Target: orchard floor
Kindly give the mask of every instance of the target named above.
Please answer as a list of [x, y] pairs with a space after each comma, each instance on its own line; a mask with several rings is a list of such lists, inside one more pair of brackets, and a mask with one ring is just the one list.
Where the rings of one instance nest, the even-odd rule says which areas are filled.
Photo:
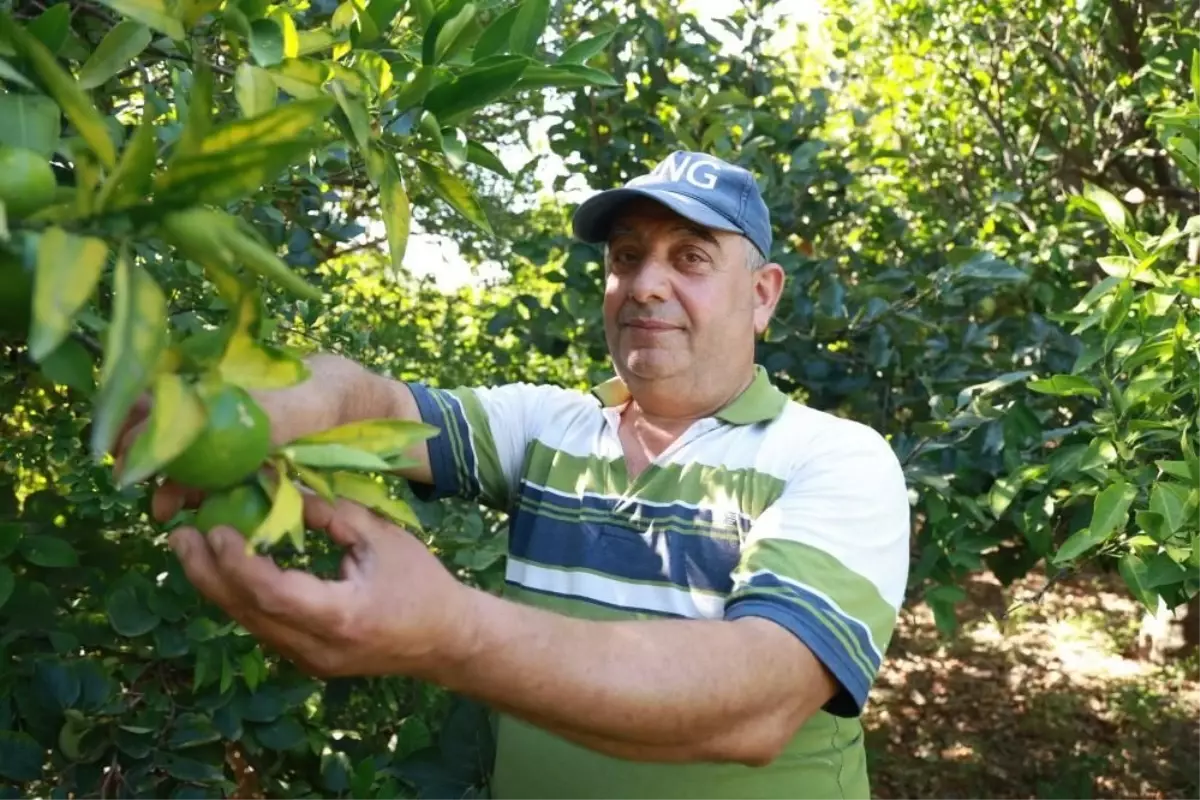
[[905, 613], [865, 719], [875, 798], [1200, 798], [1200, 678], [1196, 656], [1162, 665], [1135, 658], [1133, 648], [1141, 612], [1114, 581], [1093, 577], [1054, 586], [1040, 601], [1015, 609], [1002, 629], [994, 617], [1015, 602], [1032, 597], [1045, 583], [1045, 575], [1035, 575], [1006, 590], [989, 575], [977, 579], [969, 588], [970, 601], [959, 610], [960, 634], [954, 641], [939, 640], [931, 611], [922, 604]]

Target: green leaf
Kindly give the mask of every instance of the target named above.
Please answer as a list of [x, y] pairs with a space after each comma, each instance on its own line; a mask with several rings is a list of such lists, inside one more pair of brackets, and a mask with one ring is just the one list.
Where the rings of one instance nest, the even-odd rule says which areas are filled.
[[1125, 231], [1129, 222], [1127, 210], [1119, 199], [1107, 191], [1091, 183], [1085, 183], [1084, 190], [1084, 197], [1094, 203], [1099, 209], [1111, 230], [1121, 232]]
[[418, 167], [424, 180], [437, 195], [457, 211], [466, 219], [490, 235], [495, 235], [482, 206], [474, 195], [469, 186], [457, 176], [426, 160], [417, 159]]
[[151, 385], [160, 356], [168, 345], [166, 299], [160, 287], [145, 270], [130, 265], [127, 255], [123, 252], [118, 255], [114, 281], [113, 317], [106, 332], [100, 387], [96, 402], [91, 441], [92, 457], [98, 461], [111, 449], [118, 431], [138, 396]]
[[18, 544], [18, 548], [24, 558], [30, 563], [41, 567], [54, 568], [73, 567], [79, 565], [77, 550], [69, 542], [57, 537], [46, 535], [35, 534], [25, 536]]
[[48, 91], [71, 122], [102, 165], [109, 169], [114, 168], [116, 161], [116, 150], [106, 122], [71, 75], [58, 63], [55, 57], [42, 43], [14, 24], [6, 13], [0, 13], [0, 36], [7, 35], [19, 52], [29, 60]]
[[386, 154], [387, 163], [380, 188], [380, 204], [388, 240], [389, 256], [392, 269], [397, 272], [401, 269], [406, 251], [410, 231], [411, 211], [409, 200], [402, 181], [395, 164], [394, 157]]
[[1147, 566], [1141, 558], [1134, 554], [1128, 553], [1119, 560], [1118, 569], [1135, 599], [1142, 603], [1145, 608], [1153, 614], [1157, 611], [1158, 596], [1146, 584]]
[[528, 67], [517, 84], [517, 88], [534, 88], [549, 87], [570, 88], [590, 86], [615, 87], [621, 86], [610, 74], [590, 67], [574, 64], [557, 64], [553, 65], [532, 65]]
[[1097, 262], [1105, 273], [1116, 278], [1137, 280], [1147, 283], [1155, 283], [1153, 273], [1149, 273], [1139, 260], [1124, 256], [1108, 256], [1098, 258]]
[[304, 729], [293, 716], [284, 716], [272, 722], [255, 730], [255, 736], [260, 743], [268, 749], [277, 751], [290, 750], [298, 747], [306, 742], [306, 737]]
[[260, 292], [246, 292], [239, 303], [232, 331], [224, 352], [218, 364], [218, 372], [223, 381], [249, 389], [277, 389], [295, 385], [307, 379], [310, 373], [303, 361], [295, 356], [269, 344], [255, 340], [252, 333], [260, 323]]
[[512, 178], [511, 174], [498, 157], [477, 141], [468, 139], [467, 146], [467, 155], [468, 161], [507, 178]]
[[1121, 478], [1117, 478], [1114, 482], [1095, 497], [1091, 522], [1087, 528], [1079, 530], [1066, 540], [1054, 558], [1054, 563], [1059, 564], [1071, 561], [1091, 549], [1105, 542], [1117, 527], [1124, 527], [1128, 514], [1129, 508], [1137, 493], [1136, 487], [1128, 484]]
[[181, 756], [171, 752], [164, 752], [158, 758], [155, 766], [177, 780], [197, 782], [212, 782], [224, 779], [223, 763], [212, 764]]
[[[279, 471], [277, 477], [271, 479], [264, 476], [261, 480], [272, 499], [272, 506], [267, 516], [259, 527], [247, 541], [247, 549], [251, 550], [258, 545], [264, 544], [270, 547], [287, 535], [297, 551], [304, 552], [303, 532], [304, 534], [303, 499], [297, 488], [283, 471], [283, 464], [275, 459], [274, 464]], [[269, 484], [273, 480], [274, 486]]]
[[[37, 91], [36, 86], [30, 81], [19, 71], [3, 58], [0, 58], [0, 80], [7, 81], [18, 85], [31, 91]], [[4, 119], [12, 119], [11, 117], [3, 116]], [[21, 97], [19, 94], [12, 97]], [[57, 113], [57, 106], [55, 110]]]
[[326, 469], [386, 471], [390, 468], [388, 462], [369, 452], [346, 445], [333, 443], [323, 444], [291, 444], [282, 449], [282, 454], [296, 463], [311, 467]]
[[167, 740], [167, 746], [173, 749], [182, 749], [215, 742], [221, 740], [221, 735], [213, 725], [211, 718], [205, 715], [193, 712], [184, 712], [176, 718], [171, 728], [170, 734]]
[[1190, 73], [1191, 84], [1193, 93], [1193, 100], [1200, 101], [1200, 48], [1193, 51]]
[[359, 149], [367, 147], [371, 141], [371, 121], [365, 100], [359, 97], [349, 96], [341, 81], [336, 79], [329, 83], [329, 89], [336, 99], [345, 117], [350, 129], [354, 143]]
[[369, 419], [342, 425], [295, 439], [288, 445], [343, 444], [385, 458], [403, 455], [415, 446], [437, 435], [440, 429], [426, 423], [398, 419]]
[[1186, 481], [1193, 479], [1186, 461], [1176, 460], [1157, 460], [1155, 463], [1162, 472], [1182, 479]]
[[0, 730], [0, 777], [17, 782], [26, 782], [38, 780], [42, 775], [43, 764], [46, 759], [43, 748], [28, 733]]
[[934, 587], [925, 593], [924, 599], [934, 614], [936, 626], [942, 634], [948, 636], [954, 633], [958, 626], [955, 610], [955, 606], [966, 599], [966, 593], [962, 588], [952, 585], [940, 585]]
[[12, 594], [15, 586], [15, 578], [11, 569], [7, 565], [0, 564], [0, 608], [2, 608]]
[[22, 536], [24, 528], [22, 524], [14, 522], [0, 522], [0, 558], [5, 558], [16, 550], [18, 543]]
[[257, 64], [262, 67], [270, 67], [279, 64], [285, 56], [284, 32], [278, 22], [273, 19], [263, 18], [251, 21], [250, 26], [249, 48], [252, 56]]
[[549, 14], [549, 0], [522, 0], [516, 17], [513, 23], [509, 36], [509, 51], [515, 54], [533, 55], [547, 23]]
[[603, 32], [599, 34], [582, 40], [568, 47], [556, 61], [560, 64], [584, 64], [605, 49], [616, 33], [615, 29]]
[[141, 22], [176, 40], [185, 39], [186, 33], [181, 20], [169, 9], [165, 0], [100, 0], [101, 2], [133, 20]]
[[381, 514], [397, 524], [417, 532], [421, 531], [421, 524], [409, 504], [400, 499], [392, 498], [384, 484], [372, 476], [349, 472], [333, 472], [329, 477], [334, 494], [358, 503]]
[[61, 3], [50, 6], [37, 17], [26, 24], [26, 31], [35, 37], [52, 53], [57, 54], [66, 42], [69, 33], [70, 19], [70, 9], [68, 3]]
[[1158, 513], [1164, 520], [1167, 534], [1174, 534], [1182, 527], [1186, 519], [1189, 506], [1189, 491], [1187, 487], [1177, 484], [1160, 482], [1155, 484], [1151, 490], [1149, 506], [1152, 511]]
[[48, 97], [36, 94], [0, 94], [0, 119], [5, 120], [5, 124], [0, 126], [0, 144], [29, 149], [49, 159], [57, 148], [60, 134], [60, 112], [57, 104]]
[[484, 66], [471, 69], [433, 88], [425, 98], [424, 107], [445, 124], [450, 124], [469, 112], [482, 107], [502, 97], [515, 85], [531, 62], [524, 57], [514, 56], [501, 59]]
[[235, 72], [234, 87], [235, 96], [244, 117], [251, 118], [268, 112], [275, 106], [278, 90], [270, 72], [248, 63], [242, 63]]
[[108, 256], [108, 245], [100, 238], [79, 236], [54, 225], [43, 233], [38, 244], [33, 303], [34, 316], [28, 344], [31, 357], [39, 362], [59, 346], [69, 333], [75, 317], [95, 291]]
[[120, 22], [108, 32], [81, 68], [78, 77], [80, 86], [84, 89], [91, 89], [100, 86], [130, 63], [151, 43], [151, 30], [142, 23], [131, 20], [125, 20]]
[[178, 373], [162, 372], [155, 377], [153, 385], [153, 402], [147, 425], [128, 450], [117, 486], [123, 488], [141, 482], [184, 451], [201, 432], [205, 423], [205, 411], [197, 394]]
[[457, 2], [449, 2], [439, 10], [424, 34], [422, 52], [422, 64], [429, 66], [435, 66], [453, 54], [463, 42], [467, 33], [471, 30], [477, 10], [474, 2], [467, 2], [459, 8]]
[[521, 7], [517, 5], [512, 7], [496, 18], [489, 24], [475, 44], [472, 55], [472, 61], [477, 62], [494, 55], [507, 52], [510, 33]]
[[110, 591], [105, 599], [105, 609], [112, 628], [122, 636], [131, 638], [141, 636], [155, 629], [161, 621], [160, 617], [148, 608], [141, 593], [133, 583], [122, 583]]
[[94, 390], [95, 384], [93, 376], [94, 362], [91, 353], [76, 339], [68, 338], [41, 361], [41, 371], [45, 377], [57, 384], [68, 386], [85, 394], [89, 394]]
[[1085, 378], [1078, 376], [1063, 374], [1056, 374], [1047, 379], [1029, 381], [1027, 388], [1033, 391], [1046, 394], [1062, 396], [1074, 396], [1079, 395], [1100, 396], [1100, 391]]
[[95, 209], [97, 213], [141, 202], [148, 193], [152, 183], [152, 173], [155, 165], [157, 137], [155, 125], [151, 120], [149, 109], [145, 109], [141, 123], [124, 148], [116, 169], [106, 179], [97, 197]]

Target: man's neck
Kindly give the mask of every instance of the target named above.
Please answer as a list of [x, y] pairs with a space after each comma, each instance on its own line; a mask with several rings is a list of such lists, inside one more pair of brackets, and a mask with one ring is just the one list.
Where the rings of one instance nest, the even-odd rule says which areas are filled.
[[748, 375], [731, 390], [688, 404], [680, 404], [679, 397], [696, 397], [692, 392], [669, 390], [640, 390], [634, 395], [622, 414], [622, 421], [652, 455], [656, 455], [667, 448], [698, 420], [713, 416], [728, 405], [745, 391], [753, 381], [753, 369]]

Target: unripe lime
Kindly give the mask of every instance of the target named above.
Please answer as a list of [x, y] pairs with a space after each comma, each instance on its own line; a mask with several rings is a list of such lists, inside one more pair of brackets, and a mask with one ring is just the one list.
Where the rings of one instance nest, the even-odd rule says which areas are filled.
[[243, 483], [230, 489], [211, 494], [200, 505], [195, 520], [195, 525], [205, 535], [217, 526], [228, 525], [249, 538], [267, 516], [271, 505], [270, 500], [262, 489], [255, 483]]
[[0, 199], [4, 204], [7, 216], [12, 219], [24, 217], [50, 204], [56, 199], [57, 183], [52, 167], [44, 157], [30, 149], [0, 145]]
[[270, 451], [270, 423], [266, 414], [243, 388], [226, 384], [210, 393], [200, 395], [207, 414], [205, 425], [198, 437], [162, 470], [164, 477], [183, 485], [207, 491], [214, 491], [229, 488], [245, 480], [260, 467]]

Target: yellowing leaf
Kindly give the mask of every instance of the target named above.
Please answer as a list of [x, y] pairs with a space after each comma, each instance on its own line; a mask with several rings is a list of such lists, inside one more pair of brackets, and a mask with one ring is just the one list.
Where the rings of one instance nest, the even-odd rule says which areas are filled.
[[197, 153], [220, 153], [248, 145], [258, 146], [284, 142], [298, 138], [306, 138], [319, 128], [324, 118], [333, 108], [334, 100], [326, 96], [312, 100], [296, 101], [281, 105], [255, 117], [231, 122], [213, 130], [204, 137], [199, 146]]
[[255, 339], [253, 333], [260, 320], [260, 292], [243, 292], [226, 348], [217, 367], [218, 374], [223, 381], [241, 386], [247, 389], [271, 389], [287, 387], [301, 382], [309, 377], [309, 370], [301, 360], [279, 349]]
[[282, 449], [282, 454], [294, 463], [317, 468], [347, 470], [388, 471], [389, 463], [369, 452], [346, 445], [334, 443], [322, 444], [290, 444]]
[[113, 315], [105, 337], [100, 387], [95, 405], [91, 445], [93, 457], [98, 460], [110, 450], [117, 432], [137, 397], [150, 385], [161, 356], [169, 342], [166, 324], [167, 302], [162, 290], [147, 272], [130, 264], [126, 254], [121, 251], [118, 255], [114, 277]]
[[118, 484], [122, 488], [140, 482], [176, 457], [199, 435], [205, 424], [205, 411], [195, 392], [178, 374], [160, 372], [154, 380], [153, 391], [153, 403], [147, 426], [129, 449]]
[[333, 75], [332, 68], [326, 63], [305, 58], [295, 58], [286, 60], [267, 71], [278, 88], [299, 99], [319, 98], [323, 96], [322, 87]]
[[467, 184], [457, 176], [430, 162], [418, 158], [418, 167], [424, 180], [436, 194], [449, 204], [465, 218], [489, 234], [495, 235], [483, 208]]
[[50, 227], [41, 237], [38, 248], [34, 286], [33, 309], [34, 315], [28, 344], [31, 357], [38, 362], [55, 349], [68, 334], [75, 316], [93, 293], [101, 275], [108, 253], [108, 245], [100, 238], [76, 236], [58, 227]]
[[97, 213], [135, 203], [145, 198], [151, 185], [156, 156], [156, 128], [150, 119], [149, 110], [145, 110], [141, 124], [125, 146], [116, 169], [106, 179], [96, 199], [96, 209]]
[[244, 116], [248, 118], [264, 114], [275, 106], [278, 89], [269, 72], [263, 68], [247, 63], [242, 63], [235, 72], [234, 87], [235, 97]]
[[380, 203], [388, 240], [390, 262], [393, 269], [399, 272], [403, 263], [410, 231], [411, 211], [409, 200], [392, 156], [387, 155], [387, 166], [383, 173], [380, 197]]
[[389, 458], [407, 453], [412, 447], [437, 435], [440, 431], [437, 427], [421, 422], [397, 419], [369, 419], [346, 424], [295, 439], [289, 445], [303, 445], [337, 443], [347, 445], [373, 454], [382, 458]]
[[395, 523], [415, 532], [421, 531], [422, 527], [419, 520], [409, 504], [402, 500], [391, 497], [385, 485], [377, 479], [370, 476], [348, 472], [335, 472], [330, 475], [333, 492], [338, 496], [358, 503], [383, 515]]
[[327, 476], [319, 470], [310, 468], [302, 464], [293, 463], [293, 467], [299, 479], [307, 486], [328, 502], [334, 503], [336, 499], [330, 482]]
[[176, 40], [184, 39], [186, 35], [182, 22], [168, 7], [165, 0], [99, 0], [105, 4], [131, 19], [139, 21], [159, 31]]
[[0, 13], [0, 37], [7, 36], [21, 54], [29, 60], [51, 95], [104, 167], [112, 169], [116, 162], [116, 150], [105, 121], [75, 80], [58, 62], [54, 55], [39, 41], [13, 22], [8, 13]]
[[273, 464], [278, 474], [273, 477], [262, 476], [259, 481], [272, 498], [272, 506], [262, 524], [247, 539], [247, 552], [251, 551], [259, 545], [272, 546], [285, 536], [289, 536], [292, 543], [300, 553], [304, 551], [304, 532], [303, 499], [300, 493], [287, 474], [281, 461], [274, 459]]

